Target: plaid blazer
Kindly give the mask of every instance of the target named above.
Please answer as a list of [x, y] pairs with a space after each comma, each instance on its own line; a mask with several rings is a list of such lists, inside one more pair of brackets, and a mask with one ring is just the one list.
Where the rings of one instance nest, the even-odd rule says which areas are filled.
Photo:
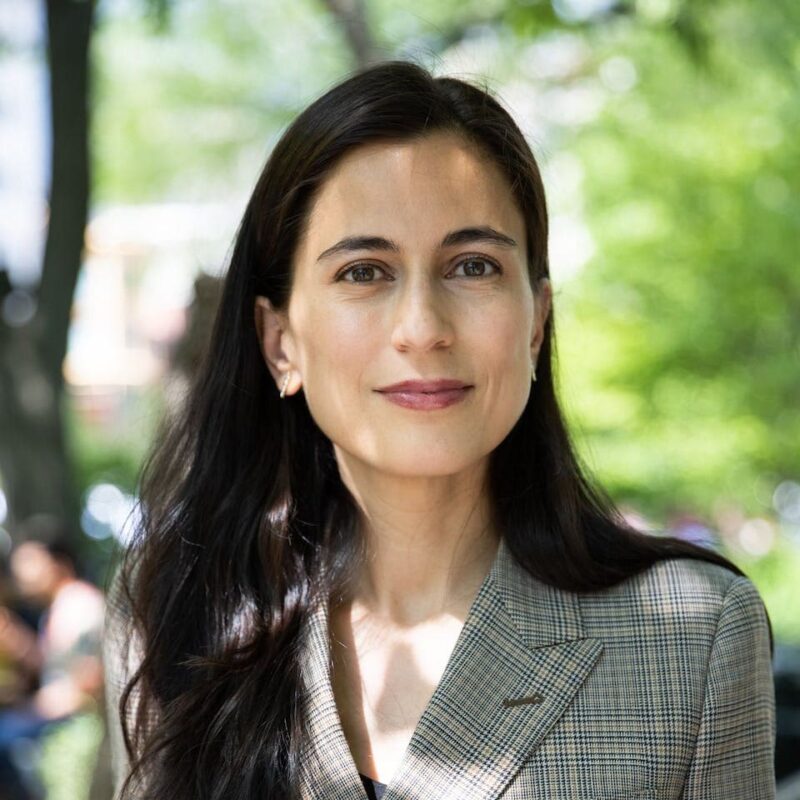
[[[750, 580], [711, 563], [685, 558], [662, 561], [611, 589], [578, 594], [553, 588], [529, 576], [502, 542], [475, 598], [440, 681], [416, 727], [401, 764], [389, 784], [383, 800], [685, 800], [763, 800], [774, 797], [775, 700], [766, 616], [762, 600]], [[318, 605], [310, 618], [303, 669], [307, 690], [304, 703], [312, 734], [304, 745], [301, 791], [304, 800], [364, 800], [365, 792], [342, 729], [331, 686], [327, 605]], [[117, 784], [127, 766], [117, 738], [111, 738]], [[109, 725], [118, 726], [114, 703], [116, 671], [110, 677]]]

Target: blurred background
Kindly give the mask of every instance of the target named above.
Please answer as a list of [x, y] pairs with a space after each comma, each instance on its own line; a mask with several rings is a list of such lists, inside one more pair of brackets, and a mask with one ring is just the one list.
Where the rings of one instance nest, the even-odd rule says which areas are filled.
[[299, 110], [355, 67], [388, 58], [413, 58], [437, 72], [479, 81], [498, 93], [527, 135], [542, 168], [551, 216], [550, 249], [562, 397], [582, 456], [633, 521], [722, 550], [754, 580], [767, 604], [776, 639], [779, 798], [800, 797], [800, 199], [800, 3], [791, 0], [297, 0], [0, 0], [0, 800], [111, 798], [99, 647], [105, 582], [136, 517], [136, 474], [158, 419], [179, 399], [206, 343], [234, 231], [261, 166], [281, 132]]

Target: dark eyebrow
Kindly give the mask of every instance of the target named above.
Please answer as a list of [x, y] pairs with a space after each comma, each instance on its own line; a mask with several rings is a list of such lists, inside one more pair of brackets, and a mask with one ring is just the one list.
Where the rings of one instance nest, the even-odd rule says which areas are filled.
[[509, 236], [500, 232], [489, 226], [478, 226], [465, 228], [449, 233], [444, 238], [440, 247], [446, 247], [477, 242], [484, 242], [506, 247], [517, 247], [517, 241]]
[[[516, 247], [517, 243], [515, 239], [488, 226], [478, 226], [465, 228], [450, 232], [445, 236], [440, 245], [443, 248], [478, 242], [484, 242], [506, 247]], [[401, 249], [397, 243], [384, 237], [376, 236], [351, 236], [343, 239], [325, 250], [317, 257], [318, 262], [333, 255], [345, 252], [352, 252], [362, 250], [381, 250], [399, 253]]]
[[350, 252], [362, 250], [381, 250], [395, 252], [400, 252], [400, 248], [394, 241], [378, 236], [351, 236], [343, 239], [325, 250], [318, 256], [317, 262], [336, 254], [344, 252]]

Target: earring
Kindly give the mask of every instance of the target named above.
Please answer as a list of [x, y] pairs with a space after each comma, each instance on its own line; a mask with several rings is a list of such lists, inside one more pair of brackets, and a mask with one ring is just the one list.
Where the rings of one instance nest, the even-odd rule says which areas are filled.
[[537, 378], [536, 377], [536, 366], [535, 362], [531, 362], [531, 376], [532, 382], [536, 382]]
[[285, 375], [280, 392], [280, 397], [282, 400], [285, 396], [286, 391], [289, 382], [291, 371], [290, 369]]

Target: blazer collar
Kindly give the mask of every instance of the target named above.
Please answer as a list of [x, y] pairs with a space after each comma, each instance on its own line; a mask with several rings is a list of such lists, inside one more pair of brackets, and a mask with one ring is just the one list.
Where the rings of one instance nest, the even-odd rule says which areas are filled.
[[[502, 538], [493, 562], [476, 595], [440, 681], [420, 719], [403, 758], [384, 795], [384, 800], [487, 800], [496, 798], [557, 722], [596, 663], [603, 648], [601, 640], [585, 637], [578, 595], [543, 584], [519, 566]], [[309, 800], [364, 800], [365, 793], [341, 726], [332, 688], [328, 641], [328, 606], [324, 602], [312, 609], [303, 668], [306, 691], [305, 707], [310, 736], [303, 761], [301, 796]]]

